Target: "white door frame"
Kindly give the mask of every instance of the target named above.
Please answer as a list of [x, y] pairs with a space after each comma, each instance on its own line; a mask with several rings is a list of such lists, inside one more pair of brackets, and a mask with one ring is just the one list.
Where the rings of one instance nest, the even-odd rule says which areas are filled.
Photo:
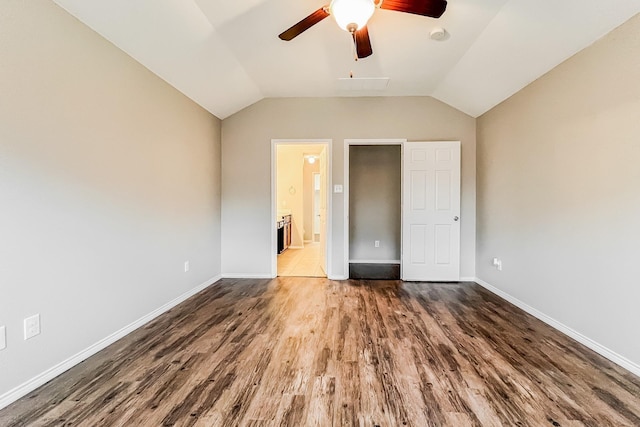
[[327, 152], [327, 165], [326, 169], [327, 179], [327, 196], [326, 241], [325, 255], [327, 269], [326, 273], [328, 278], [332, 276], [332, 205], [332, 172], [332, 139], [271, 139], [271, 208], [270, 223], [272, 231], [271, 236], [271, 278], [277, 277], [277, 243], [276, 214], [277, 206], [276, 195], [277, 175], [276, 162], [277, 154], [276, 149], [278, 145], [299, 145], [310, 144], [325, 145]]
[[[408, 139], [395, 138], [397, 139], [345, 139], [344, 142], [344, 225], [344, 277], [349, 279], [349, 150], [351, 145], [400, 145], [402, 152], [403, 145]], [[403, 187], [402, 154], [401, 155], [401, 189]], [[400, 247], [402, 251], [402, 222], [401, 225], [401, 238]], [[401, 219], [402, 217], [402, 194], [401, 196]], [[402, 252], [400, 259], [402, 260]], [[401, 264], [402, 269], [402, 261]]]

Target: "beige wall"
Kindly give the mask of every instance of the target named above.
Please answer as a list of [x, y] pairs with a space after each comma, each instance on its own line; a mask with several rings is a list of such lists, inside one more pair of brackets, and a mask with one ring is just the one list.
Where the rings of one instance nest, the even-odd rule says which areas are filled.
[[[0, 402], [3, 394], [192, 289], [220, 273], [220, 122], [118, 49], [47, 0], [0, 0], [0, 325], [6, 325], [8, 347], [0, 352]], [[22, 337], [22, 319], [36, 313], [41, 314], [42, 334], [26, 342]], [[183, 273], [183, 261], [191, 262], [191, 272]]]
[[[640, 289], [640, 82], [640, 14], [621, 27], [581, 52], [478, 119], [478, 198], [477, 271], [480, 278], [640, 366], [640, 341], [638, 337]], [[490, 261], [495, 255], [503, 259], [503, 272], [491, 268]]]
[[[223, 141], [222, 154], [222, 243], [224, 250], [222, 254], [222, 274], [260, 275], [269, 276], [271, 272], [271, 232], [270, 195], [271, 139], [332, 139], [332, 184], [344, 184], [343, 141], [347, 138], [406, 138], [410, 140], [462, 140], [462, 220], [461, 273], [462, 277], [475, 275], [475, 119], [460, 112], [430, 97], [388, 97], [384, 98], [305, 98], [265, 99], [224, 120], [222, 126]], [[344, 277], [344, 205], [343, 194], [332, 194], [332, 224], [331, 233], [333, 254], [330, 273], [334, 277]]]
[[[386, 262], [400, 260], [401, 248], [401, 198], [402, 162], [400, 145], [351, 145], [349, 151], [349, 257], [351, 261], [373, 260]], [[380, 247], [375, 247], [375, 240], [380, 241]]]

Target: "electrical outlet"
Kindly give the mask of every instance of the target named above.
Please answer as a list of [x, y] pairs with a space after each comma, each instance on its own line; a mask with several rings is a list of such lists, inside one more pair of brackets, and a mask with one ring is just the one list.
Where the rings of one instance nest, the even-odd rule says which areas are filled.
[[2, 350], [6, 348], [6, 327], [4, 326], [0, 326], [0, 350]]
[[379, 246], [380, 248], [380, 242], [379, 240], [375, 240], [374, 243], [374, 247], [378, 248]]
[[190, 265], [189, 261], [185, 261], [184, 264], [184, 272], [188, 272], [190, 269]]
[[497, 258], [493, 258], [493, 260], [492, 264], [498, 271], [502, 271], [502, 263], [501, 259]]
[[40, 316], [41, 315], [37, 314], [24, 319], [24, 339], [27, 340], [35, 336], [40, 334]]

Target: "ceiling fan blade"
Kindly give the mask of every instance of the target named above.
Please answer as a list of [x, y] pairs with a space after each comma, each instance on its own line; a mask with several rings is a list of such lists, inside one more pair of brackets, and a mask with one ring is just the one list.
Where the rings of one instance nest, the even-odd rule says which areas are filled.
[[329, 16], [328, 10], [328, 6], [324, 6], [314, 12], [279, 35], [279, 38], [286, 41], [289, 41], [296, 37], [314, 25], [318, 23], [324, 19]]
[[445, 12], [447, 5], [447, 0], [383, 0], [379, 8], [409, 13], [436, 18], [438, 18]]
[[363, 28], [353, 33], [354, 42], [356, 46], [357, 58], [360, 59], [365, 58], [369, 56], [373, 53], [370, 39], [367, 27], [365, 25]]

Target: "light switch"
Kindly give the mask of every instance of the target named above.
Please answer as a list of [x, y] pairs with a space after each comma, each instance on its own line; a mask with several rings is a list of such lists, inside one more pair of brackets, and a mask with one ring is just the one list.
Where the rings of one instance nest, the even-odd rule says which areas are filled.
[[0, 350], [2, 350], [6, 348], [6, 327], [4, 326], [0, 326]]
[[343, 193], [343, 185], [337, 184], [335, 185], [334, 186], [334, 193]]

